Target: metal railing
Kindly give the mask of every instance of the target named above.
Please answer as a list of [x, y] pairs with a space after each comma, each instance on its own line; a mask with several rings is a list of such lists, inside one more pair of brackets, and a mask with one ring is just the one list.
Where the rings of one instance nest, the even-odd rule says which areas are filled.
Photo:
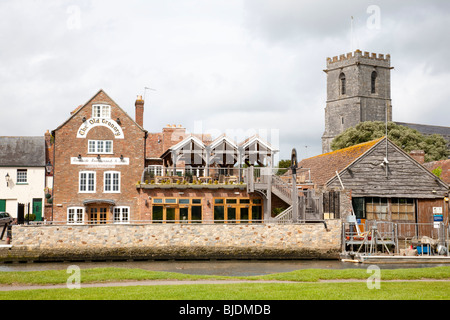
[[375, 253], [379, 251], [383, 252], [392, 253], [393, 249], [398, 251], [398, 241], [395, 224], [391, 222], [381, 221], [366, 221], [363, 232], [359, 227], [358, 229], [354, 223], [344, 222], [342, 226], [342, 243], [343, 251], [348, 251], [347, 248], [352, 252], [371, 254]]
[[439, 239], [440, 228], [435, 228], [435, 225], [432, 223], [417, 223], [397, 222], [399, 238], [417, 238], [428, 237], [432, 239]]
[[[152, 165], [145, 168], [141, 176], [141, 182], [144, 183], [145, 181], [157, 183], [165, 182], [172, 178], [182, 178], [189, 183], [195, 182], [195, 178], [199, 181], [199, 177], [203, 181], [210, 179], [212, 182], [217, 181], [222, 184], [221, 178], [226, 178], [233, 177], [240, 182], [247, 178], [251, 177], [254, 183], [267, 183], [270, 176], [275, 176], [281, 181], [287, 184], [292, 184], [292, 175], [290, 169], [275, 167], [257, 167], [253, 166], [247, 167], [241, 167], [197, 166], [182, 166], [160, 167]], [[299, 169], [297, 173], [297, 184], [310, 182], [310, 173], [309, 169]], [[249, 170], [252, 170], [251, 175]]]
[[[342, 229], [342, 242], [344, 250], [351, 245], [353, 250], [357, 246], [364, 245], [366, 250], [367, 245], [390, 245], [394, 246], [397, 254], [400, 248], [403, 244], [405, 249], [416, 246], [428, 245], [437, 250], [437, 245], [444, 246], [447, 256], [450, 255], [449, 249], [450, 245], [450, 226], [445, 226], [442, 222], [437, 226], [433, 223], [394, 222], [373, 220], [366, 220], [363, 232], [358, 233], [355, 224], [344, 222]], [[372, 232], [376, 229], [376, 233]]]
[[225, 183], [229, 182], [234, 183], [240, 183], [243, 179], [245, 168], [231, 167], [232, 168], [210, 167], [163, 167], [157, 170], [156, 171], [153, 165], [145, 168], [141, 176], [141, 183], [151, 184], [172, 183], [178, 183], [182, 182], [191, 183], [213, 183], [217, 181], [217, 183]]

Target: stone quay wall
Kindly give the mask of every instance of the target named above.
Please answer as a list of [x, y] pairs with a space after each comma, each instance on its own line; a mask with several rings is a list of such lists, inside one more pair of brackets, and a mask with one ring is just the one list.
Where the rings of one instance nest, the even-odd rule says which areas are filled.
[[6, 252], [0, 253], [0, 261], [15, 260], [50, 261], [106, 260], [123, 259], [131, 260], [178, 259], [338, 259], [341, 248], [341, 220], [327, 220], [326, 227], [323, 223], [311, 224], [151, 224], [101, 225], [61, 225], [13, 226], [12, 247]]

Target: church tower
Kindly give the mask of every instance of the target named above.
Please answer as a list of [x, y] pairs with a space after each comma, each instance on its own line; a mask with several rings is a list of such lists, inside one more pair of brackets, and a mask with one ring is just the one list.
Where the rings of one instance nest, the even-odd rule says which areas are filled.
[[325, 131], [322, 137], [322, 152], [326, 153], [331, 151], [331, 143], [334, 138], [348, 128], [353, 127], [362, 122], [369, 121], [386, 121], [386, 112], [388, 121], [392, 121], [392, 112], [390, 82], [390, 55], [387, 55], [364, 52], [364, 55], [359, 49], [354, 52], [332, 58], [327, 58], [327, 69], [323, 71], [327, 74], [327, 99], [325, 111]]

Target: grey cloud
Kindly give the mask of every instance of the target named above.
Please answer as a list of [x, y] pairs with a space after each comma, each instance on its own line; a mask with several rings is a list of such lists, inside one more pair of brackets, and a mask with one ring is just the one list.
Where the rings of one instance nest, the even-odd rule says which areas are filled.
[[[449, 71], [448, 44], [444, 39], [449, 28], [450, 2], [413, 0], [387, 1], [355, 0], [339, 1], [257, 0], [231, 1], [223, 0], [169, 1], [57, 0], [1, 0], [0, 5], [0, 39], [5, 45], [0, 52], [0, 102], [2, 135], [38, 135], [57, 126], [68, 118], [70, 112], [102, 88], [130, 115], [134, 117], [134, 99], [147, 86], [157, 89], [147, 95], [144, 124], [149, 131], [158, 131], [167, 124], [181, 124], [192, 130], [195, 121], [204, 121], [204, 126], [224, 132], [230, 128], [274, 128], [280, 130], [280, 146], [284, 159], [293, 147], [308, 151], [308, 157], [320, 153], [326, 97], [326, 76], [323, 72], [327, 57], [350, 52], [350, 16], [354, 17], [355, 32], [364, 51], [390, 53], [395, 67], [393, 79], [394, 115], [405, 113], [406, 106], [395, 106], [411, 101], [411, 95], [416, 95], [417, 104], [427, 105], [427, 96], [439, 96], [435, 87], [425, 94], [416, 92], [417, 85], [406, 81], [419, 64], [425, 64], [427, 73], [441, 75], [444, 82]], [[379, 5], [381, 12], [381, 30], [367, 30], [368, 5]], [[70, 6], [77, 6], [81, 13], [81, 28], [72, 30], [67, 26]], [[417, 114], [416, 122], [427, 119], [431, 125], [443, 120], [424, 116], [425, 111], [420, 110], [410, 114]], [[446, 112], [445, 97], [435, 100], [434, 112]], [[408, 93], [403, 87], [406, 83], [413, 86]]]

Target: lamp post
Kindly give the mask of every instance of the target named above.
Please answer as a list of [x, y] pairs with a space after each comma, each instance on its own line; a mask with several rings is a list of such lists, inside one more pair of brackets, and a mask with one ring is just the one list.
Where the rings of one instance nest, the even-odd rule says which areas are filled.
[[299, 219], [298, 214], [298, 193], [296, 183], [296, 172], [298, 164], [297, 159], [297, 153], [295, 147], [292, 151], [291, 156], [291, 160], [292, 180], [292, 206], [293, 212], [292, 210], [293, 216], [293, 222], [298, 222]]
[[10, 179], [9, 173], [8, 172], [5, 176], [6, 182], [7, 187], [9, 187], [9, 183]]
[[48, 161], [45, 167], [46, 168], [46, 172], [49, 174], [50, 174], [53, 168], [53, 167], [50, 161]]
[[[50, 161], [49, 159], [45, 167], [47, 174], [50, 175], [53, 169], [53, 167]], [[53, 221], [53, 181], [52, 183], [52, 192], [51, 196], [52, 212], [52, 216], [51, 220]], [[48, 218], [45, 215], [45, 209], [44, 211], [44, 221]], [[46, 178], [45, 184], [47, 187], [47, 180]], [[47, 198], [47, 202], [48, 202], [50, 198]]]

